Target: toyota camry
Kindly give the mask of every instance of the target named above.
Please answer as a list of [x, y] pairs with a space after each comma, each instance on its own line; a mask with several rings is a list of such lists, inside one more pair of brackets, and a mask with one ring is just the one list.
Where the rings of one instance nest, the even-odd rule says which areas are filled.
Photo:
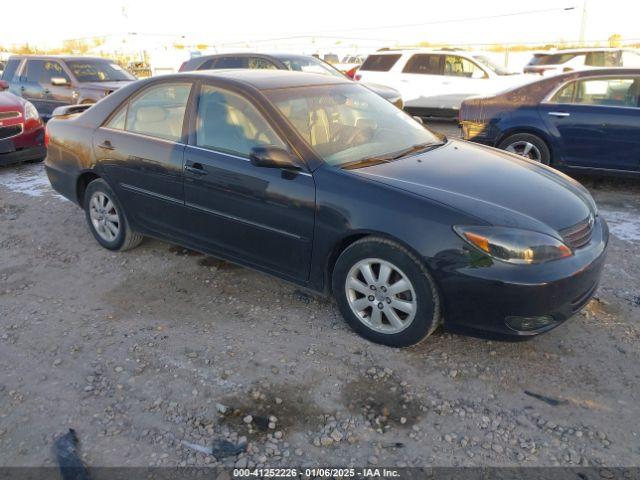
[[370, 340], [392, 346], [408, 346], [423, 340], [440, 325], [452, 330], [491, 333], [509, 337], [530, 337], [558, 326], [583, 307], [597, 288], [608, 241], [608, 230], [591, 196], [580, 184], [553, 169], [510, 153], [437, 135], [366, 88], [349, 81], [315, 74], [262, 70], [188, 72], [131, 83], [80, 114], [78, 106], [60, 108], [48, 125], [46, 169], [53, 188], [82, 207], [90, 230], [100, 246], [116, 251], [132, 249], [146, 236], [163, 239], [276, 276], [316, 291], [333, 295], [345, 320], [355, 331]]

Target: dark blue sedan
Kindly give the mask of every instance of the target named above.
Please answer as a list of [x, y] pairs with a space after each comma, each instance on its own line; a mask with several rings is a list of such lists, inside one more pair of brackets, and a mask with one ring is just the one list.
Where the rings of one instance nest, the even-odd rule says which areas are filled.
[[633, 174], [640, 174], [640, 69], [601, 69], [568, 73], [538, 81], [489, 97], [467, 99], [463, 104], [459, 113], [465, 139], [506, 150], [557, 168], [588, 172], [603, 172]]
[[370, 340], [393, 346], [409, 346], [427, 337], [440, 323], [450, 329], [491, 332], [516, 337], [530, 336], [550, 330], [579, 311], [596, 290], [606, 253], [608, 230], [591, 196], [581, 185], [550, 168], [486, 147], [438, 136], [370, 90], [347, 79], [287, 71], [231, 70], [162, 76], [134, 83], [115, 92], [81, 114], [73, 113], [78, 106], [64, 107], [48, 124], [47, 172], [53, 188], [83, 207], [89, 228], [100, 245], [115, 252], [134, 248], [146, 236], [167, 240], [250, 267], [317, 291], [333, 295], [344, 318], [354, 330]]

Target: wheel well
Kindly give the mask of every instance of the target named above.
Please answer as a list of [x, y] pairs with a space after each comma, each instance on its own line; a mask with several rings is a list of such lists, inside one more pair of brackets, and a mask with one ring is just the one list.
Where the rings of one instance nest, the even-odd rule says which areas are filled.
[[335, 245], [331, 252], [327, 261], [327, 267], [325, 271], [325, 289], [328, 293], [332, 293], [332, 278], [335, 265], [342, 252], [357, 241], [367, 237], [377, 237], [392, 241], [400, 245], [410, 251], [417, 258], [421, 258], [418, 252], [397, 238], [383, 233], [372, 231], [374, 232], [364, 232], [353, 234], [342, 239], [339, 243]]
[[101, 177], [93, 172], [85, 172], [79, 176], [76, 186], [76, 193], [78, 202], [81, 207], [84, 207], [84, 196], [87, 186], [94, 180]]

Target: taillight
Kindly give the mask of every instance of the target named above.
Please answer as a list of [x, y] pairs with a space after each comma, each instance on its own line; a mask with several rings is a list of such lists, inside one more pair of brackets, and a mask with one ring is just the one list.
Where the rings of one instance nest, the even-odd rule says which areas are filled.
[[357, 70], [358, 67], [354, 67], [352, 68], [346, 72], [346, 74], [349, 78], [354, 79], [356, 74]]
[[355, 81], [360, 81], [362, 77], [361, 76], [360, 74], [355, 74], [353, 78], [354, 78]]
[[48, 125], [45, 127], [44, 138], [44, 146], [48, 148], [49, 144], [50, 139]]

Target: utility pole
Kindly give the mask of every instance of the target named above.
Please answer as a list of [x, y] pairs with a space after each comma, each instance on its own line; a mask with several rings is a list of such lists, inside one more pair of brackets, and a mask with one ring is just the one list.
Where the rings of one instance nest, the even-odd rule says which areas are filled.
[[585, 41], [585, 37], [587, 22], [587, 6], [588, 0], [583, 0], [582, 16], [581, 21], [579, 37], [580, 46], [584, 46]]

